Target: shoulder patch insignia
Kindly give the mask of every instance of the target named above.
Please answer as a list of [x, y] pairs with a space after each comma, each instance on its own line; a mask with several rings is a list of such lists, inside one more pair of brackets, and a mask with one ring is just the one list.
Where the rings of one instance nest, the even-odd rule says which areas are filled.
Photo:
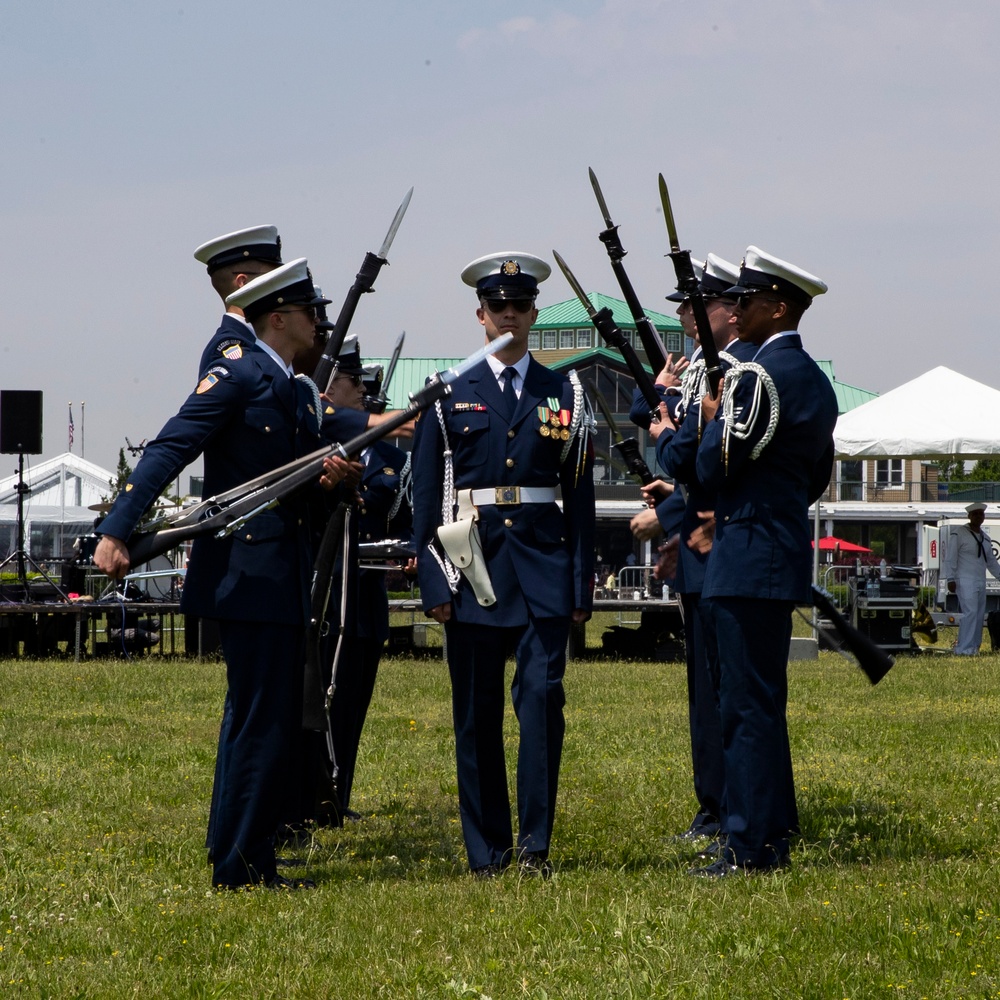
[[231, 338], [220, 341], [216, 348], [218, 353], [228, 359], [235, 360], [243, 356], [244, 342], [238, 339]]
[[226, 368], [219, 366], [212, 366], [196, 387], [196, 394], [203, 394], [209, 390], [222, 379], [226, 379], [230, 377], [230, 373]]

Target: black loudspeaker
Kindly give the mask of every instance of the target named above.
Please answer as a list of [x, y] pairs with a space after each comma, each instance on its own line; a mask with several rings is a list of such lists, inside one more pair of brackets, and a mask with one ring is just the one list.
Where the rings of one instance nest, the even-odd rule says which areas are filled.
[[39, 390], [2, 390], [0, 394], [0, 454], [42, 454], [42, 417], [43, 393]]

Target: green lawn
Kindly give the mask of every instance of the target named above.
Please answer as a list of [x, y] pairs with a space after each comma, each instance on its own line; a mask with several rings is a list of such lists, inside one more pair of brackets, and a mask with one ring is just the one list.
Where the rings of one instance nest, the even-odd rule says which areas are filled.
[[791, 666], [790, 724], [803, 829], [787, 873], [710, 883], [688, 877], [689, 850], [671, 839], [693, 814], [682, 665], [580, 661], [567, 671], [568, 728], [550, 881], [474, 882], [467, 874], [458, 821], [447, 673], [439, 659], [385, 661], [363, 744], [354, 802], [366, 819], [346, 830], [319, 832], [309, 860], [315, 892], [213, 894], [202, 845], [223, 689], [222, 665], [179, 660], [2, 662], [3, 694], [0, 715], [0, 994], [33, 997], [581, 997], [816, 998], [1000, 996], [1000, 781], [998, 775], [1000, 656], [904, 658], [877, 688], [836, 654]]

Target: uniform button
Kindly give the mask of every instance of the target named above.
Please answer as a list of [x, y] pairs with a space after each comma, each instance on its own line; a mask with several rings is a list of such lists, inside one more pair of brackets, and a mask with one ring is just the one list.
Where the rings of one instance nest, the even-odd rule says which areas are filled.
[[513, 429], [509, 429], [511, 430], [508, 430], [507, 435], [508, 439], [512, 439], [515, 437], [515, 433], [516, 433]]
[[464, 433], [466, 433], [469, 431], [469, 427], [470, 426], [466, 425], [463, 430]]
[[504, 520], [505, 527], [511, 528], [513, 524], [512, 520], [508, 518]]
[[724, 519], [724, 521], [728, 522], [730, 518], [728, 517], [730, 516], [725, 516]]
[[506, 461], [506, 465], [509, 469], [510, 468], [514, 467], [515, 463], [513, 459], [509, 458]]
[[303, 521], [300, 517], [297, 521], [298, 526], [302, 526], [303, 522]]
[[265, 425], [265, 429], [264, 427], [265, 432], [269, 432], [271, 431], [271, 427], [269, 425]]
[[251, 533], [247, 533], [245, 536], [245, 540], [247, 541], [251, 541], [253, 537]]

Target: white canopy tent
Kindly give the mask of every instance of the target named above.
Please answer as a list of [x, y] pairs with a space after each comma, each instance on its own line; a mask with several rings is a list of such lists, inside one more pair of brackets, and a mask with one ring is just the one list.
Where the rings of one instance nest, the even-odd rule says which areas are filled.
[[1000, 392], [944, 366], [940, 366], [840, 416], [835, 430], [835, 441], [838, 458], [900, 458], [929, 459], [956, 455], [969, 460], [993, 457], [1000, 454]]
[[[91, 531], [96, 515], [89, 505], [98, 503], [111, 492], [112, 473], [97, 465], [68, 452], [25, 469], [25, 483], [30, 489], [24, 500], [25, 530], [25, 547], [35, 560], [64, 557], [70, 554], [74, 538]], [[17, 548], [17, 473], [0, 481], [0, 558], [6, 557]]]

